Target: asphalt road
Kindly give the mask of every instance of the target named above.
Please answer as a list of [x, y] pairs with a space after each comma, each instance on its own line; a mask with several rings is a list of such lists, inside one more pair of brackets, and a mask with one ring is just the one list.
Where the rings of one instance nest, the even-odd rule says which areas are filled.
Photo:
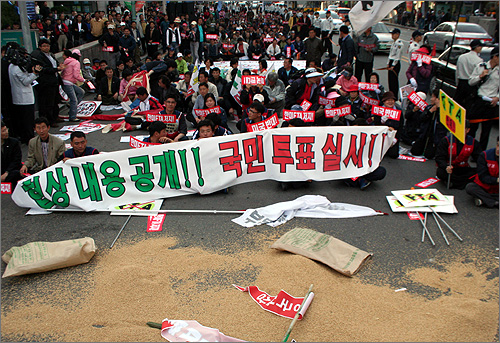
[[[353, 219], [322, 219], [296, 218], [276, 228], [261, 226], [249, 229], [241, 227], [231, 222], [234, 215], [168, 214], [162, 233], [146, 233], [147, 217], [133, 217], [116, 243], [117, 247], [125, 243], [164, 235], [177, 237], [178, 247], [200, 247], [226, 254], [253, 247], [254, 232], [276, 237], [295, 227], [308, 227], [333, 236], [363, 250], [374, 253], [372, 261], [355, 276], [371, 284], [388, 283], [395, 288], [406, 287], [408, 291], [431, 298], [446, 296], [438, 289], [410, 283], [405, 277], [405, 270], [421, 266], [440, 268], [439, 263], [451, 259], [465, 263], [473, 262], [466, 252], [478, 249], [497, 254], [499, 221], [498, 210], [474, 207], [472, 198], [461, 190], [446, 190], [446, 186], [440, 182], [436, 187], [444, 194], [454, 195], [458, 214], [441, 216], [464, 238], [462, 243], [448, 233], [451, 246], [446, 245], [435, 225], [430, 230], [436, 244], [434, 248], [427, 240], [421, 244], [421, 224], [417, 221], [411, 221], [405, 213], [392, 213], [385, 197], [393, 190], [408, 189], [417, 183], [435, 175], [435, 161], [417, 162], [385, 158], [381, 164], [388, 170], [385, 180], [374, 183], [364, 191], [347, 187], [342, 181], [313, 182], [308, 188], [282, 191], [277, 182], [265, 181], [231, 187], [228, 194], [192, 195], [166, 199], [161, 209], [201, 209], [238, 210], [263, 206], [293, 199], [306, 194], [326, 196], [331, 202], [342, 202], [366, 206], [388, 213], [388, 215]], [[93, 237], [100, 252], [107, 249], [126, 220], [126, 216], [111, 216], [106, 213], [56, 213], [40, 216], [26, 216], [27, 209], [16, 206], [8, 195], [1, 195], [1, 250], [2, 254], [12, 247], [35, 241], [56, 241], [86, 237]], [[16, 305], [26, 292], [35, 292], [40, 288], [50, 287], [51, 282], [85, 274], [87, 269], [96, 267], [92, 260], [91, 263], [53, 272], [2, 279], [1, 286], [2, 311]], [[129, 148], [127, 143], [119, 143], [119, 137], [126, 134], [112, 132], [105, 135], [98, 131], [88, 134], [89, 145], [104, 151], [114, 151]], [[498, 278], [498, 263], [481, 264], [482, 272], [492, 278]], [[377, 55], [375, 67], [383, 67], [387, 55]], [[27, 340], [50, 340], [50, 337], [23, 337]], [[402, 38], [407, 40], [412, 30], [403, 30]], [[27, 158], [27, 146], [23, 145], [23, 159]], [[400, 80], [405, 83], [403, 64]], [[251, 280], [238, 280], [242, 284], [251, 284]], [[1, 262], [1, 273], [5, 271], [5, 263]], [[2, 336], [3, 342], [14, 339]], [[51, 128], [51, 133], [59, 133], [58, 129]], [[382, 83], [387, 83], [382, 72]]]

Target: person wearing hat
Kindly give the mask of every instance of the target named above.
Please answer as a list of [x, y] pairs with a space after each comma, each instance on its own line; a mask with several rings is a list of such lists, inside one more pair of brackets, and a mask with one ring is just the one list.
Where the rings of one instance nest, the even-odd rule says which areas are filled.
[[393, 42], [391, 46], [387, 64], [388, 72], [388, 76], [389, 90], [395, 94], [399, 94], [399, 74], [401, 67], [401, 57], [404, 45], [402, 40], [399, 38], [401, 32], [398, 28], [394, 28], [392, 32], [391, 31]]
[[121, 56], [119, 48], [119, 36], [115, 33], [114, 28], [115, 30], [115, 24], [110, 24], [107, 28], [107, 32], [103, 34], [101, 38], [99, 38], [99, 43], [105, 48], [111, 48], [111, 51], [105, 52], [104, 53], [110, 56], [106, 59], [109, 61], [109, 65], [115, 70], [117, 63]]
[[92, 63], [92, 68], [95, 72], [96, 71], [100, 69], [100, 59], [96, 58], [95, 57], [92, 61], [93, 65]]
[[172, 48], [175, 50], [175, 54], [179, 53], [179, 47], [182, 42], [181, 32], [179, 26], [181, 22], [180, 18], [177, 17], [174, 21], [170, 23], [169, 27], [165, 34], [166, 36], [165, 45], [166, 43], [167, 48]]
[[476, 95], [477, 91], [475, 88], [469, 85], [469, 80], [476, 66], [483, 62], [483, 60], [479, 55], [482, 49], [483, 45], [479, 39], [475, 39], [471, 41], [470, 46], [471, 50], [467, 53], [463, 54], [459, 56], [456, 65], [456, 74], [455, 74], [457, 89], [453, 99], [466, 109]]
[[[396, 136], [391, 146], [386, 153], [387, 156], [392, 158], [397, 159], [399, 155], [399, 146], [400, 132], [399, 128], [400, 126], [400, 122], [389, 118], [389, 117], [385, 115], [383, 116], [373, 116], [371, 121], [374, 121], [375, 125], [384, 125], [389, 127], [389, 130], [397, 130]], [[390, 91], [383, 94], [380, 104], [381, 106], [401, 111], [401, 109], [396, 103], [396, 98], [394, 94]], [[403, 120], [402, 116], [400, 120]]]
[[326, 19], [322, 20], [320, 25], [321, 35], [323, 43], [323, 47], [324, 51], [328, 51], [330, 57], [332, 55], [333, 51], [333, 49], [331, 39], [334, 28], [334, 24], [333, 19], [331, 16], [330, 10], [326, 11]]
[[499, 47], [494, 47], [491, 52], [491, 56], [489, 61], [485, 63], [481, 63], [476, 66], [469, 81], [469, 85], [478, 87], [477, 96], [475, 100], [469, 109], [467, 116], [471, 123], [471, 129], [470, 133], [473, 138], [481, 122], [481, 135], [479, 140], [483, 151], [487, 149], [490, 131], [494, 124], [498, 128], [500, 80], [499, 77]]
[[272, 115], [268, 112], [266, 108], [261, 101], [257, 101], [253, 100], [255, 101], [248, 107], [248, 117], [244, 118], [241, 123], [240, 132], [241, 133], [251, 132], [250, 128], [252, 124], [260, 122], [266, 119]]
[[[427, 64], [423, 63], [421, 59], [417, 59], [416, 61], [412, 61], [406, 73], [407, 78], [411, 85], [417, 89], [414, 91], [418, 92], [421, 91], [427, 94], [430, 90], [430, 83], [432, 78], [432, 74], [433, 68], [431, 63]], [[424, 45], [415, 52], [425, 55], [428, 55], [430, 52], [430, 48], [426, 45]]]
[[349, 66], [350, 67], [345, 67], [343, 71], [340, 73], [340, 77], [336, 80], [336, 85], [340, 86], [339, 90], [342, 95], [346, 96], [351, 85], [355, 84], [355, 85], [359, 84], [357, 79], [353, 74], [353, 68]]
[[175, 61], [177, 65], [177, 69], [179, 72], [179, 74], [184, 74], [189, 70], [187, 64], [187, 63], [183, 58], [183, 54], [180, 52], [176, 55], [177, 57]]
[[420, 48], [422, 39], [423, 36], [421, 32], [417, 30], [415, 30], [412, 34], [412, 39], [409, 45], [408, 50], [410, 61], [411, 59], [411, 54]]
[[[88, 91], [95, 91], [96, 84], [95, 81], [96, 80], [95, 75], [96, 71], [92, 68], [90, 59], [86, 58], [83, 60], [83, 64], [82, 75], [86, 82], [83, 84], [82, 88], [83, 88]], [[93, 90], [89, 88], [88, 84], [86, 83], [89, 81], [93, 84], [94, 88]]]

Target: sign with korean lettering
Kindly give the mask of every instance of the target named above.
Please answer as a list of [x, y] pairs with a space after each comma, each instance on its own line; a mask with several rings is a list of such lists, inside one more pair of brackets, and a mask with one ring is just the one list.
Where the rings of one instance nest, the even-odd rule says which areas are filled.
[[153, 114], [149, 113], [147, 114], [146, 115], [146, 121], [150, 122], [159, 121], [166, 123], [175, 123], [176, 121], [176, 115], [158, 114]]
[[269, 43], [273, 41], [275, 39], [271, 37], [265, 37], [263, 40], [264, 42]]
[[82, 101], [78, 104], [77, 109], [77, 117], [81, 118], [90, 117], [91, 117], [100, 105], [101, 105], [102, 101]]
[[450, 203], [448, 199], [436, 189], [414, 189], [410, 190], [392, 191], [392, 194], [400, 201], [403, 206], [408, 207], [435, 206], [445, 205], [449, 205]]
[[11, 194], [12, 192], [12, 186], [10, 182], [2, 182], [1, 185], [1, 194]]
[[304, 99], [302, 103], [299, 105], [302, 107], [303, 111], [308, 111], [311, 106], [312, 106], [312, 103], [310, 102], [306, 99]]
[[300, 111], [286, 110], [287, 109], [283, 110], [283, 119], [287, 121], [292, 119], [295, 118], [299, 118], [303, 120], [305, 122], [314, 122], [315, 112], [313, 111]]
[[359, 82], [358, 85], [359, 90], [369, 90], [374, 91], [378, 89], [379, 89], [379, 84], [373, 83]]
[[221, 110], [220, 106], [215, 106], [217, 107], [214, 107], [206, 109], [195, 109], [194, 111], [196, 116], [199, 117], [206, 117], [208, 114], [213, 113], [221, 114]]
[[141, 141], [136, 138], [132, 136], [130, 136], [130, 139], [129, 146], [133, 148], [140, 148], [149, 146], [154, 145], [159, 145], [162, 143], [153, 143]]
[[372, 109], [371, 113], [378, 116], [387, 116], [390, 118], [388, 119], [399, 121], [400, 119], [401, 114], [401, 110], [399, 110], [391, 108], [379, 106], [373, 106]]
[[165, 219], [166, 214], [158, 214], [154, 216], [148, 216], [147, 227], [147, 232], [157, 232], [162, 231], [162, 227]]
[[427, 188], [427, 187], [436, 183], [440, 181], [436, 178], [430, 177], [432, 178], [429, 178], [416, 184], [415, 186], [423, 188]]
[[421, 60], [423, 62], [421, 63], [430, 64], [432, 59], [433, 58], [429, 55], [426, 55], [421, 53], [415, 52], [414, 51], [411, 55], [411, 61], [417, 61]]
[[334, 98], [328, 98], [321, 96], [319, 96], [319, 98], [318, 102], [320, 105], [329, 106], [335, 106], [335, 98], [339, 97], [338, 96]]
[[[227, 50], [234, 48], [234, 44], [223, 44], [223, 48], [225, 49], [229, 49]], [[215, 63], [214, 64], [215, 66]]]
[[416, 92], [412, 92], [408, 97], [409, 100], [423, 112], [428, 105]]
[[350, 178], [365, 175], [375, 170], [393, 141], [396, 132], [389, 130], [387, 126], [346, 126], [336, 127], [334, 131], [330, 127], [304, 127], [300, 130], [285, 128], [244, 133], [201, 140], [187, 141], [129, 149], [71, 159], [64, 163], [62, 161], [20, 181], [13, 192], [12, 199], [18, 206], [41, 209], [80, 209], [86, 211], [106, 211], [110, 208], [122, 204], [142, 202], [191, 194], [207, 194], [239, 184], [264, 180], [289, 181], [324, 181]]
[[257, 123], [249, 124], [248, 130], [249, 132], [253, 132], [271, 129], [276, 127], [279, 123], [278, 115], [275, 112], [273, 115], [266, 119]]
[[378, 99], [374, 99], [363, 94], [363, 91], [362, 91], [358, 93], [363, 103], [366, 104], [373, 106], [378, 106], [380, 102]]
[[351, 105], [346, 105], [337, 108], [327, 109], [325, 109], [325, 117], [328, 118], [332, 118], [338, 116], [340, 117], [345, 116], [351, 114]]
[[[256, 286], [241, 287], [233, 284], [234, 287], [243, 292], [248, 292], [254, 301], [263, 309], [283, 317], [293, 319], [295, 315], [298, 311], [304, 299], [305, 298], [296, 298], [281, 289], [277, 296], [272, 296], [261, 290]], [[299, 320], [302, 319], [302, 315], [299, 315]]]
[[242, 84], [245, 85], [265, 85], [265, 76], [255, 75], [244, 75], [246, 76], [242, 76]]
[[440, 121], [457, 139], [463, 143], [465, 143], [465, 130], [466, 110], [456, 102], [444, 92], [441, 89], [439, 94], [440, 104]]
[[108, 46], [106, 47], [102, 47], [102, 51], [105, 52], [114, 52], [114, 47], [112, 46]]
[[206, 34], [206, 39], [211, 39], [216, 40], [218, 39], [218, 35], [216, 34]]

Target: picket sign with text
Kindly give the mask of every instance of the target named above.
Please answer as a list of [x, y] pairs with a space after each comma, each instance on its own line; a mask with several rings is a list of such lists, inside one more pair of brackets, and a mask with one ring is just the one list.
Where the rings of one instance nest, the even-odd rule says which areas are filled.
[[441, 89], [439, 94], [440, 104], [440, 121], [460, 142], [465, 143], [465, 132], [466, 110], [442, 90]]
[[276, 127], [279, 123], [279, 120], [276, 112], [272, 116], [262, 121], [252, 124], [249, 125], [249, 132], [254, 132], [271, 129]]
[[319, 99], [318, 103], [321, 105], [329, 106], [334, 107], [335, 105], [335, 98], [328, 98], [320, 96], [319, 95]]
[[410, 220], [424, 220], [424, 215], [422, 213], [416, 212], [407, 212], [407, 214]]
[[94, 84], [90, 81], [87, 81], [86, 83], [89, 88], [89, 89], [94, 90], [95, 88]]
[[87, 211], [105, 211], [114, 205], [135, 202], [142, 202], [190, 194], [209, 194], [239, 184], [264, 180], [272, 180], [285, 182], [314, 180], [323, 181], [342, 179], [365, 175], [375, 170], [393, 141], [396, 132], [385, 126], [344, 126], [332, 131], [330, 127], [283, 128], [216, 137], [199, 141], [185, 141], [134, 149], [128, 149], [62, 161], [26, 178], [19, 182], [12, 195], [13, 201], [21, 207], [49, 210], [53, 208], [63, 209], [75, 208]]
[[420, 158], [411, 156], [408, 156], [400, 154], [397, 159], [401, 160], [405, 160], [419, 162], [425, 162], [428, 161], [424, 158]]
[[147, 113], [146, 116], [146, 121], [150, 122], [159, 121], [166, 123], [176, 123], [176, 115], [161, 114], [157, 114]]
[[77, 116], [78, 118], [87, 117], [91, 117], [98, 108], [101, 105], [102, 101], [82, 101], [78, 104], [77, 109]]
[[422, 111], [424, 111], [428, 105], [417, 93], [413, 91], [412, 93], [408, 95], [408, 99], [416, 106]]
[[359, 92], [359, 95], [363, 103], [373, 106], [378, 106], [380, 102], [378, 99], [374, 99], [365, 95], [363, 92]]
[[194, 111], [196, 116], [199, 117], [206, 117], [208, 114], [213, 113], [221, 114], [221, 110], [220, 106], [216, 106], [211, 108], [205, 109], [195, 109]]
[[245, 85], [265, 85], [265, 76], [255, 75], [244, 75], [246, 76], [242, 76], [242, 84]]
[[438, 182], [440, 181], [436, 178], [434, 178], [430, 177], [432, 178], [427, 179], [416, 184], [415, 186], [423, 188], [425, 188]]
[[209, 39], [218, 40], [218, 35], [216, 34], [206, 34], [206, 39]]
[[303, 111], [308, 111], [311, 106], [312, 106], [312, 103], [305, 99], [304, 99], [302, 103], [299, 105], [302, 107]]
[[359, 81], [358, 86], [359, 90], [369, 90], [374, 91], [378, 89], [379, 89], [379, 84], [372, 83], [360, 82]]
[[130, 136], [130, 139], [129, 146], [133, 148], [141, 148], [154, 145], [161, 145], [161, 143], [153, 143], [141, 141], [136, 138], [132, 136]]
[[351, 105], [347, 105], [336, 108], [328, 109], [325, 109], [325, 117], [328, 118], [332, 118], [336, 116], [342, 117], [343, 116], [350, 115], [351, 113]]
[[148, 216], [147, 227], [147, 232], [158, 232], [162, 231], [162, 227], [165, 219], [166, 214], [162, 213], [163, 214], [158, 214], [154, 216]]
[[[296, 298], [281, 289], [277, 296], [272, 296], [261, 290], [256, 286], [241, 287], [234, 284], [232, 285], [242, 292], [248, 292], [254, 301], [263, 309], [283, 317], [293, 319], [304, 299], [305, 298]], [[299, 314], [299, 321], [304, 317]], [[300, 312], [305, 313], [305, 310]]]
[[12, 192], [12, 186], [10, 182], [1, 182], [1, 194], [11, 194]]
[[286, 122], [294, 118], [299, 118], [303, 120], [305, 122], [314, 122], [315, 112], [313, 111], [302, 111], [286, 110], [287, 109], [283, 110], [283, 118]]
[[[223, 48], [225, 49], [229, 49], [227, 50], [234, 48], [234, 44], [223, 44]], [[215, 67], [215, 62], [214, 65]]]
[[114, 52], [114, 47], [112, 46], [108, 46], [106, 47], [102, 47], [102, 51], [105, 52]]
[[414, 51], [411, 55], [411, 61], [416, 61], [420, 60], [424, 63], [426, 64], [430, 64], [432, 59], [433, 58], [429, 55], [426, 55], [421, 53], [415, 52]]
[[401, 110], [399, 110], [391, 108], [379, 106], [373, 106], [372, 109], [371, 113], [378, 116], [388, 116], [389, 118], [390, 119], [398, 121], [400, 120], [401, 112]]

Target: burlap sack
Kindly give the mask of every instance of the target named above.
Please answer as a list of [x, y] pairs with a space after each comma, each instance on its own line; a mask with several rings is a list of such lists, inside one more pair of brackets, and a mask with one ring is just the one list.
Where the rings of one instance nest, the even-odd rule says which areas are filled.
[[92, 238], [87, 237], [79, 239], [62, 241], [58, 242], [35, 242], [29, 243], [20, 247], [13, 247], [6, 252], [2, 257], [7, 266], [2, 278], [26, 274], [42, 272], [86, 263], [94, 256], [96, 249], [95, 243]]
[[351, 277], [358, 272], [363, 265], [373, 254], [361, 250], [351, 245], [333, 237], [310, 229], [300, 228], [295, 228], [284, 235], [271, 245], [271, 248], [287, 251], [307, 257], [325, 264], [337, 271], [347, 276]]

